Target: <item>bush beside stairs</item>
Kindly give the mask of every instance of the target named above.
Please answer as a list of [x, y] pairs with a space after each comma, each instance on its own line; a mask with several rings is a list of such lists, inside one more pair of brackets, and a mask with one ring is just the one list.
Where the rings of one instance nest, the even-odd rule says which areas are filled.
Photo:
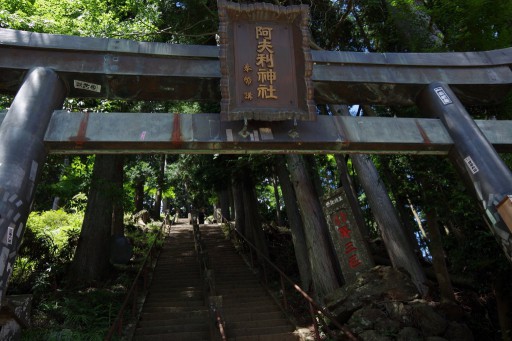
[[[166, 240], [154, 271], [153, 279], [132, 340], [170, 340], [174, 341], [187, 340], [211, 340], [210, 323], [204, 288], [204, 281], [201, 276], [199, 262], [194, 246], [193, 229], [191, 225], [174, 225], [169, 236]], [[214, 272], [216, 295], [222, 296], [222, 306], [221, 310], [225, 323], [225, 331], [228, 340], [241, 341], [277, 341], [300, 340], [299, 336], [294, 333], [295, 329], [272, 298], [268, 294], [240, 256], [231, 242], [225, 239], [219, 225], [201, 225], [201, 235], [209, 255], [210, 265]]]

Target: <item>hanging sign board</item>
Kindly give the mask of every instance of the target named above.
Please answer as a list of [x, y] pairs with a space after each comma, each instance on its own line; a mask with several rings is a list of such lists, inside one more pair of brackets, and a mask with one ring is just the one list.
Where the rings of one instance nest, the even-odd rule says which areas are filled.
[[312, 61], [309, 46], [310, 39], [309, 28], [309, 11], [306, 5], [284, 7], [265, 3], [247, 4], [239, 4], [220, 0], [218, 4], [220, 26], [219, 27], [220, 44], [221, 88], [222, 97], [221, 106], [221, 118], [226, 121], [248, 119], [272, 121], [295, 119], [302, 120], [314, 120], [316, 116], [316, 108], [313, 100], [312, 69]]

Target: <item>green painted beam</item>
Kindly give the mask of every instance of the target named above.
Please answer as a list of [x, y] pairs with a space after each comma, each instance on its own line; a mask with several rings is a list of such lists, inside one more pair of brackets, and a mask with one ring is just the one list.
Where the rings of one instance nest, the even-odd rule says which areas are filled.
[[[240, 133], [243, 129], [243, 122], [222, 122], [219, 114], [124, 113], [94, 113], [54, 111], [45, 138], [45, 144], [51, 153], [72, 154], [115, 153], [232, 153], [236, 154], [291, 153], [366, 153], [447, 154], [454, 144], [442, 123], [437, 119], [319, 116], [316, 122], [307, 122], [299, 121], [295, 128], [292, 121], [272, 122], [248, 121], [247, 136], [243, 137]], [[512, 152], [512, 121], [486, 120], [476, 120], [477, 124], [487, 138], [499, 152]], [[5, 112], [0, 114], [0, 119], [4, 118]]]

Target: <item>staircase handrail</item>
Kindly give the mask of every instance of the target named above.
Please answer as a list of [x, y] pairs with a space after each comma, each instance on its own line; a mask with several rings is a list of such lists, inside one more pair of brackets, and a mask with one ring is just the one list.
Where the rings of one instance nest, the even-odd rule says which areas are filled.
[[[166, 213], [163, 221], [159, 228], [158, 232], [149, 249], [145, 256], [144, 260], [136, 276], [133, 281], [129, 291], [127, 293], [124, 301], [122, 305], [116, 318], [109, 329], [108, 333], [104, 340], [107, 341], [111, 340], [111, 339], [117, 329], [118, 334], [120, 335], [122, 331], [123, 323], [123, 317], [131, 297], [133, 301], [132, 308], [132, 315], [135, 307], [136, 298], [136, 294], [138, 281], [142, 274], [146, 275], [148, 262], [153, 260], [153, 254], [156, 241], [161, 237], [164, 226], [171, 226], [173, 221], [174, 220], [169, 220], [169, 213]], [[146, 288], [147, 284], [147, 280], [145, 276], [144, 281], [144, 287]]]
[[[313, 315], [313, 308], [322, 313], [326, 317], [338, 328], [345, 333], [348, 338], [355, 341], [358, 340], [350, 330], [337, 321], [336, 317], [330, 313], [328, 309], [317, 302], [310, 296], [297, 284], [290, 278], [262, 252], [253, 244], [239, 231], [231, 225], [231, 222], [221, 215], [221, 219], [227, 224], [230, 231], [234, 231], [246, 244], [258, 254], [260, 258], [264, 260], [280, 274], [283, 294], [284, 297], [285, 295], [284, 285], [282, 281], [284, 279], [310, 304], [310, 310]], [[316, 320], [312, 315], [315, 328], [316, 339], [319, 339], [319, 334]], [[286, 297], [284, 306], [286, 307]]]
[[[199, 256], [201, 271], [207, 282], [211, 296], [216, 296], [216, 292], [215, 281], [213, 277], [208, 271], [212, 269], [209, 268], [209, 261], [207, 252], [203, 249], [205, 249], [204, 243], [201, 238], [201, 234], [199, 229], [199, 225], [194, 220], [193, 225], [194, 238], [196, 245], [196, 251], [198, 252]], [[225, 331], [225, 321], [219, 308], [213, 301], [214, 300], [209, 300], [208, 305], [210, 311], [211, 311], [214, 318], [214, 322], [219, 332], [222, 341], [226, 341], [227, 337]]]

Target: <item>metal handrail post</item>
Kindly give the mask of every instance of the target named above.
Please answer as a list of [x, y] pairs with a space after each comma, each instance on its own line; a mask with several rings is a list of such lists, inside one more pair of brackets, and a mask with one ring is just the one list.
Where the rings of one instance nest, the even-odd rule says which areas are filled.
[[[129, 301], [133, 293], [132, 312], [133, 318], [135, 314], [135, 309], [138, 286], [138, 282], [141, 276], [144, 276], [146, 270], [146, 266], [150, 258], [150, 252], [154, 247], [158, 238], [162, 233], [163, 229], [166, 220], [165, 219], [161, 226], [156, 237], [151, 245], [149, 250], [144, 259], [143, 263], [136, 276], [131, 286], [115, 320], [104, 339], [106, 341], [111, 340], [112, 337], [119, 323], [120, 323], [122, 327], [123, 314], [129, 303]], [[144, 283], [147, 281], [144, 277]]]
[[[341, 325], [332, 314], [324, 307], [314, 301], [312, 297], [305, 292], [302, 288], [295, 283], [280, 269], [261, 252], [255, 245], [250, 242], [238, 231], [234, 229], [236, 233], [242, 240], [246, 242], [250, 250], [254, 249], [255, 252], [259, 254], [260, 258], [266, 262], [280, 274], [287, 281], [292, 284], [294, 288], [309, 304], [311, 308], [312, 315], [314, 323], [316, 323], [316, 320], [314, 316], [313, 307], [322, 314], [331, 320], [332, 323], [344, 333], [345, 333], [347, 338], [351, 340], [357, 340], [357, 339], [348, 327]], [[319, 328], [316, 324], [314, 328]], [[252, 252], [251, 254], [251, 260], [252, 258]]]
[[119, 320], [119, 321], [117, 325], [118, 328], [117, 329], [118, 335], [121, 335], [122, 333], [123, 322], [123, 318], [121, 317]]
[[285, 309], [288, 309], [287, 299], [286, 294], [286, 290], [284, 282], [283, 275], [281, 274], [280, 273], [281, 290], [282, 290], [283, 300], [283, 305]]
[[312, 318], [313, 324], [314, 329], [315, 339], [316, 340], [320, 341], [321, 339], [319, 331], [318, 323], [316, 319], [316, 316], [313, 305], [310, 301], [309, 303], [310, 313]]
[[135, 315], [136, 305], [136, 299], [138, 292], [138, 285], [136, 285], [133, 292], [131, 296], [132, 296], [132, 317], [136, 316]]

